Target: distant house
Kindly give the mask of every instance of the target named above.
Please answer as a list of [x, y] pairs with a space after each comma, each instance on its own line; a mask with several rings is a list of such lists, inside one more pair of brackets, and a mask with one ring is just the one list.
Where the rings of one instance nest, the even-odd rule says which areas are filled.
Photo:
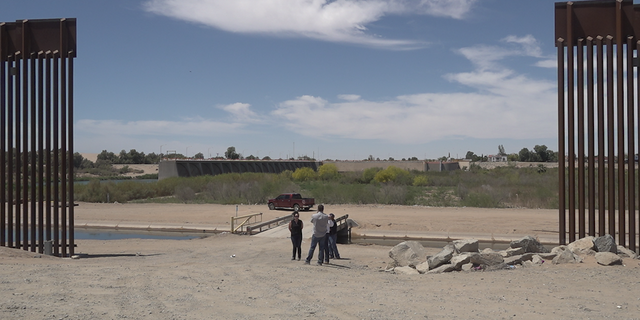
[[487, 156], [488, 162], [506, 162], [508, 161], [506, 155], [489, 155]]

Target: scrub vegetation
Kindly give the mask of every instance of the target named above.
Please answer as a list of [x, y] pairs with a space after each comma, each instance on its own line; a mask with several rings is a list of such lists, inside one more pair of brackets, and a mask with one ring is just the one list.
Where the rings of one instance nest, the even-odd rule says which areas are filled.
[[254, 204], [266, 203], [268, 199], [284, 192], [296, 192], [316, 199], [316, 203], [335, 204], [394, 204], [399, 205], [456, 206], [496, 208], [516, 207], [527, 208], [558, 208], [558, 169], [502, 167], [489, 170], [474, 166], [465, 171], [460, 170], [448, 172], [428, 172], [408, 171], [392, 166], [385, 169], [373, 168], [360, 172], [339, 173], [334, 164], [325, 164], [316, 171], [306, 168], [299, 168], [295, 172], [287, 171], [277, 174], [251, 173], [235, 173], [187, 178], [176, 177], [148, 183], [133, 181], [120, 182], [92, 180], [87, 184], [75, 186], [75, 197], [77, 201], [98, 202], [132, 202]]

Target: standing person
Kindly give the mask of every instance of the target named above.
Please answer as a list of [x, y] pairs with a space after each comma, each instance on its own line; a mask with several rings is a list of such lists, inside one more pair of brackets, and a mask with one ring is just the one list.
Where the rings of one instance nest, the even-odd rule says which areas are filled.
[[313, 234], [311, 239], [311, 243], [308, 255], [305, 261], [305, 264], [309, 264], [313, 256], [317, 244], [319, 247], [318, 265], [322, 265], [323, 262], [324, 252], [326, 250], [326, 246], [323, 240], [325, 239], [327, 230], [327, 225], [329, 220], [329, 216], [323, 213], [324, 209], [324, 205], [320, 204], [322, 205], [318, 205], [317, 213], [312, 215], [311, 223], [313, 224]]
[[325, 258], [324, 259], [324, 263], [330, 263], [329, 258], [330, 260], [330, 250], [329, 243], [330, 233], [330, 229], [332, 225], [332, 222], [329, 214], [329, 219], [327, 222], [326, 234], [323, 240], [323, 243], [325, 247], [324, 256], [323, 254], [321, 258], [319, 255], [319, 259]]
[[292, 260], [295, 260], [297, 251], [298, 260], [302, 259], [301, 258], [301, 249], [303, 222], [299, 218], [299, 212], [295, 211], [293, 214], [293, 218], [289, 224], [289, 229], [291, 233], [291, 239], [293, 247]]
[[330, 230], [328, 234], [328, 246], [329, 258], [332, 259], [340, 259], [340, 255], [337, 248], [337, 225], [335, 221], [335, 216], [332, 212], [329, 216], [330, 220], [329, 221], [329, 228]]

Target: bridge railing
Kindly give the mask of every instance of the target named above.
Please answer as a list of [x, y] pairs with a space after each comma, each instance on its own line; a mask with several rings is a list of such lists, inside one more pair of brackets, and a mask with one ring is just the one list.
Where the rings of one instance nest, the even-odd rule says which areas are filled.
[[267, 221], [255, 224], [247, 225], [245, 233], [251, 235], [254, 233], [258, 233], [281, 225], [286, 223], [292, 219], [291, 215], [281, 217], [277, 218]]
[[[243, 226], [249, 225], [249, 224], [262, 222], [262, 217], [263, 213], [254, 213], [256, 214], [242, 215], [244, 216], [235, 217], [231, 217], [231, 224], [230, 229], [231, 233], [236, 233], [239, 229], [242, 231]], [[239, 223], [237, 222], [241, 220], [243, 221]], [[260, 220], [258, 222], [258, 216]]]

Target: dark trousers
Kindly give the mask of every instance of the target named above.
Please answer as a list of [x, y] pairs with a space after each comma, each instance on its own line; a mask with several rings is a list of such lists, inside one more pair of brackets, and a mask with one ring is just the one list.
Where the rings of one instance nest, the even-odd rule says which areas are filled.
[[295, 258], [297, 252], [298, 259], [302, 258], [301, 257], [301, 248], [302, 238], [302, 234], [298, 234], [296, 235], [291, 235], [291, 241], [293, 246], [293, 250], [292, 257]]
[[319, 260], [325, 259], [323, 260], [325, 261], [323, 262], [328, 263], [330, 258], [329, 241], [330, 234], [327, 233], [323, 239], [323, 244], [325, 248], [324, 253], [321, 253], [321, 255], [319, 255]]

